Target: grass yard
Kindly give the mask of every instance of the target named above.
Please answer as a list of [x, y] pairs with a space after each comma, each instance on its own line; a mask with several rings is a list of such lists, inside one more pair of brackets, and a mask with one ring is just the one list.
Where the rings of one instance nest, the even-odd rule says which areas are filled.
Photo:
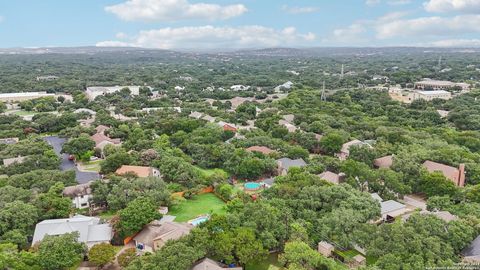
[[[267, 270], [272, 269], [279, 270], [283, 269], [278, 261], [278, 255], [277, 253], [273, 253], [268, 255], [268, 256], [257, 262], [250, 264], [245, 267], [245, 270]], [[268, 268], [272, 265], [274, 267], [270, 268]]]
[[204, 177], [208, 177], [212, 175], [217, 173], [218, 174], [222, 175], [226, 178], [228, 178], [229, 174], [222, 169], [217, 168], [215, 169], [203, 169], [199, 167], [196, 167], [200, 173], [200, 175]]
[[335, 250], [334, 253], [336, 253], [342, 257], [343, 257], [346, 262], [352, 259], [353, 259], [353, 257], [357, 255], [361, 255], [364, 256], [361, 253], [356, 250], [350, 249], [352, 250], [347, 250], [343, 251], [339, 250]]
[[82, 171], [95, 172], [99, 172], [100, 170], [100, 164], [102, 160], [100, 159], [97, 160], [85, 162], [82, 162], [80, 166]]
[[176, 217], [175, 221], [180, 222], [185, 222], [203, 214], [223, 214], [226, 212], [225, 208], [225, 204], [222, 200], [212, 193], [206, 193], [195, 196], [195, 198], [184, 201], [177, 205], [171, 207], [168, 214], [169, 215], [177, 216]]

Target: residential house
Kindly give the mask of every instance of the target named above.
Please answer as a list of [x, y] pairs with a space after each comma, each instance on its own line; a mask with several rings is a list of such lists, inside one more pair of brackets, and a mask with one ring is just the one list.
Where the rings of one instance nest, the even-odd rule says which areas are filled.
[[194, 264], [190, 270], [237, 270], [241, 270], [244, 268], [240, 267], [231, 267], [213, 260], [208, 258], [203, 258], [205, 259], [200, 260]]
[[318, 175], [320, 178], [334, 184], [340, 184], [343, 180], [345, 176], [344, 174], [338, 174], [328, 171], [326, 171]]
[[387, 156], [381, 157], [374, 160], [374, 166], [378, 168], [389, 168], [392, 166], [393, 162], [393, 155], [389, 155]]
[[449, 111], [443, 110], [437, 110], [437, 112], [440, 116], [441, 118], [445, 118], [449, 115]]
[[25, 156], [17, 156], [19, 157], [3, 159], [3, 165], [6, 166], [10, 166], [16, 164], [20, 164], [24, 162], [27, 157]]
[[269, 188], [272, 187], [275, 182], [275, 178], [274, 177], [270, 177], [270, 178], [263, 179], [262, 182], [265, 188]]
[[169, 240], [176, 240], [186, 235], [190, 232], [193, 227], [193, 225], [185, 223], [180, 223], [168, 221], [166, 222], [157, 221], [153, 221], [145, 226], [133, 239], [136, 247], [146, 252], [154, 252], [158, 250], [164, 246]]
[[470, 245], [463, 249], [461, 253], [463, 257], [463, 262], [466, 263], [472, 263], [479, 264], [480, 262], [480, 235], [479, 235], [472, 241]]
[[369, 144], [356, 139], [354, 140], [353, 140], [343, 144], [341, 149], [339, 153], [336, 154], [337, 157], [341, 160], [346, 160], [348, 157], [350, 153], [350, 147], [355, 146], [365, 146], [371, 148], [373, 147]]
[[208, 122], [213, 123], [215, 122], [216, 118], [209, 115], [205, 115], [202, 117], [200, 118]]
[[418, 90], [413, 92], [413, 96], [411, 98], [414, 100], [422, 99], [423, 100], [430, 101], [434, 99], [439, 99], [448, 100], [452, 98], [452, 94], [450, 92], [443, 90], [441, 90], [425, 91]]
[[235, 125], [233, 124], [221, 121], [216, 124], [223, 128], [224, 131], [228, 131], [237, 132], [237, 129]]
[[265, 155], [268, 155], [272, 153], [273, 153], [277, 152], [267, 147], [263, 146], [252, 146], [247, 148], [246, 147], [246, 151], [251, 152], [257, 152], [261, 153]]
[[0, 93], [0, 102], [11, 103], [18, 102], [35, 99], [45, 97], [55, 97], [55, 94], [51, 93], [43, 92], [18, 92], [16, 93]]
[[13, 137], [11, 138], [4, 138], [0, 139], [0, 144], [15, 144], [19, 142], [19, 138]]
[[469, 90], [471, 86], [467, 83], [457, 83], [449, 81], [432, 80], [427, 78], [421, 81], [415, 83], [414, 86], [417, 89], [425, 89], [442, 90], [446, 90], [453, 89], [457, 87], [461, 89], [462, 90]]
[[203, 114], [200, 112], [194, 111], [190, 113], [189, 116], [189, 117], [197, 119], [200, 119], [201, 118]]
[[96, 244], [103, 243], [109, 243], [113, 236], [112, 227], [108, 224], [104, 224], [100, 223], [100, 218], [96, 217], [89, 217], [81, 215], [76, 215], [71, 218], [45, 220], [36, 224], [35, 230], [32, 242], [34, 244], [42, 240], [46, 235], [62, 235], [67, 233], [78, 232], [79, 236], [78, 241], [86, 244], [89, 248]]
[[[447, 211], [433, 211], [423, 210], [418, 212], [418, 213], [422, 215], [433, 215], [442, 220], [448, 223], [449, 222], [453, 221], [458, 220], [458, 216], [454, 215]], [[407, 221], [413, 213], [409, 213], [402, 216], [402, 220]]]
[[63, 191], [63, 196], [68, 197], [72, 200], [72, 203], [74, 207], [78, 209], [89, 208], [90, 204], [90, 201], [93, 196], [92, 197], [92, 192], [90, 186], [91, 182], [88, 182], [88, 183], [65, 187]]
[[380, 202], [381, 210], [381, 215], [383, 220], [387, 221], [403, 215], [411, 210], [406, 207], [407, 206], [403, 204], [393, 200], [387, 200], [389, 201], [384, 201]]
[[96, 133], [103, 134], [105, 134], [105, 130], [106, 131], [110, 129], [110, 127], [103, 125], [99, 125], [95, 128], [96, 132]]
[[431, 173], [436, 172], [441, 172], [445, 177], [453, 182], [456, 186], [463, 187], [465, 184], [465, 165], [460, 163], [459, 168], [457, 168], [428, 160], [423, 163], [423, 167], [428, 171]]
[[278, 172], [279, 175], [285, 175], [287, 174], [289, 169], [293, 167], [303, 167], [307, 165], [306, 162], [302, 159], [301, 158], [293, 160], [289, 158], [282, 158], [277, 160]]
[[117, 175], [134, 174], [141, 178], [152, 177], [161, 177], [160, 171], [157, 169], [152, 167], [144, 166], [123, 165], [118, 169], [115, 172]]
[[239, 106], [248, 101], [251, 102], [255, 100], [255, 98], [236, 97], [235, 97], [229, 100], [231, 104], [231, 108], [232, 110], [236, 110]]
[[285, 127], [288, 131], [288, 132], [292, 133], [296, 131], [297, 129], [297, 127], [289, 122], [283, 119], [279, 120], [278, 124]]
[[287, 90], [292, 88], [293, 84], [291, 81], [288, 81], [283, 84], [276, 86], [274, 89], [275, 92], [279, 92], [283, 90]]
[[96, 133], [90, 137], [95, 143], [95, 147], [100, 149], [102, 152], [102, 156], [103, 154], [103, 150], [105, 146], [110, 144], [115, 145], [119, 145], [121, 144], [121, 140], [117, 138], [118, 139], [114, 139], [110, 138], [102, 133]]
[[249, 87], [251, 86], [237, 85], [232, 85], [230, 88], [231, 90], [236, 91], [245, 91], [251, 88]]
[[330, 257], [335, 249], [333, 245], [327, 242], [323, 241], [322, 241], [318, 243], [318, 252], [324, 256], [326, 257]]

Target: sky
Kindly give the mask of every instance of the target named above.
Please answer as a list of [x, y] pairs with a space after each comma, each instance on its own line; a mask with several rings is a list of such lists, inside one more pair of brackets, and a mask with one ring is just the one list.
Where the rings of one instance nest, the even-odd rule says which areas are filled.
[[480, 47], [480, 0], [270, 0], [13, 0], [0, 0], [0, 48], [30, 47], [119, 46], [170, 49], [259, 48], [272, 47], [325, 47], [340, 46], [344, 47], [417, 46], [460, 47]]

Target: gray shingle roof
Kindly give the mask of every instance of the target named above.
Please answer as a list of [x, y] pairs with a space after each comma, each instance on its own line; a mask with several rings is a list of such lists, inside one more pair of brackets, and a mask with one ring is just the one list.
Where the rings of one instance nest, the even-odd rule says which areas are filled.
[[282, 168], [287, 170], [287, 172], [290, 167], [303, 167], [307, 165], [305, 161], [302, 159], [301, 158], [293, 160], [289, 158], [282, 158], [278, 160], [276, 161], [280, 162], [280, 164]]
[[462, 251], [462, 255], [465, 256], [480, 256], [480, 235], [472, 241], [471, 244]]

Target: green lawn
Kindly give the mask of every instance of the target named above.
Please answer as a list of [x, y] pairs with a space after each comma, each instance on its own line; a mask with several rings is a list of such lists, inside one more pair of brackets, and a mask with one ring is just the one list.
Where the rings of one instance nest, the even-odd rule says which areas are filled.
[[205, 169], [198, 167], [196, 167], [200, 173], [200, 175], [204, 177], [208, 177], [216, 173], [217, 173], [224, 176], [226, 179], [229, 176], [227, 172], [226, 172], [222, 169], [217, 168], [215, 169]]
[[257, 262], [249, 264], [245, 267], [245, 270], [268, 270], [270, 266], [271, 265], [278, 268], [272, 268], [275, 269], [279, 269], [277, 270], [283, 269], [278, 261], [278, 255], [277, 253], [273, 253], [268, 255], [268, 256]]
[[176, 217], [175, 221], [180, 222], [185, 222], [203, 214], [214, 214], [212, 213], [221, 214], [225, 214], [225, 203], [215, 195], [212, 193], [205, 193], [207, 194], [196, 195], [195, 198], [187, 200], [183, 202], [178, 205], [172, 206], [168, 214]]
[[97, 160], [85, 162], [82, 162], [81, 166], [83, 171], [98, 172], [100, 171], [100, 164], [102, 160], [100, 159]]

